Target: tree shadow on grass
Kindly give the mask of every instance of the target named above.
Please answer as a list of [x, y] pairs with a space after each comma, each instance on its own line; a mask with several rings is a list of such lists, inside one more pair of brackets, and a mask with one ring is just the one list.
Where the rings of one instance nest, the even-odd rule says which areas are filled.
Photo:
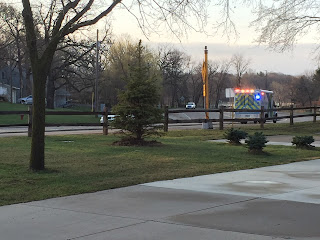
[[55, 174], [60, 173], [60, 171], [55, 169], [45, 168], [44, 170], [38, 171], [32, 170], [30, 169], [31, 172], [39, 174]]

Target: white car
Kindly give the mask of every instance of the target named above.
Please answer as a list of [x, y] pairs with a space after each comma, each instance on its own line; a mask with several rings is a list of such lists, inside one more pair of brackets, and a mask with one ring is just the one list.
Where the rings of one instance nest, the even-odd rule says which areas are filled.
[[188, 102], [186, 105], [186, 109], [195, 109], [196, 108], [196, 104], [193, 102]]
[[[108, 115], [108, 121], [113, 121], [114, 120], [116, 115]], [[100, 121], [101, 125], [104, 121], [103, 118], [103, 116], [101, 116]]]
[[19, 103], [24, 104], [32, 105], [33, 104], [33, 100], [32, 95], [30, 95], [28, 96], [23, 98], [19, 98], [18, 101]]

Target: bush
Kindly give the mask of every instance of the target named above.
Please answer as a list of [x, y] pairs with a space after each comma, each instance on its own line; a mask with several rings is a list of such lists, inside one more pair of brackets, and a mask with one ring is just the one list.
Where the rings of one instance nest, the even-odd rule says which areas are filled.
[[294, 138], [293, 136], [292, 144], [297, 146], [295, 147], [298, 148], [304, 148], [309, 149], [315, 147], [310, 144], [314, 142], [314, 140], [313, 136], [295, 136]]
[[254, 135], [250, 136], [249, 135], [247, 140], [245, 140], [245, 141], [247, 145], [248, 149], [249, 152], [256, 153], [262, 153], [263, 148], [267, 145], [264, 144], [268, 142], [269, 141], [265, 138], [267, 137], [261, 132], [255, 132]]
[[240, 130], [235, 130], [234, 128], [230, 128], [232, 129], [228, 129], [225, 133], [224, 136], [228, 141], [229, 139], [229, 143], [236, 144], [240, 144], [240, 140], [246, 138], [248, 134], [244, 131]]

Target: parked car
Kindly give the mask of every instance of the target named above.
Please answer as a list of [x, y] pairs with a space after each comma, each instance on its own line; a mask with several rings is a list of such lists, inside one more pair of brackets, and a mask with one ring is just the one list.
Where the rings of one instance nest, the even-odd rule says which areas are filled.
[[193, 102], [188, 102], [186, 105], [186, 109], [195, 109], [196, 108], [196, 104]]
[[[108, 115], [108, 121], [113, 121], [114, 120], [116, 115]], [[103, 123], [104, 122], [103, 117], [104, 116], [101, 116], [100, 121], [100, 123]]]
[[30, 95], [28, 96], [23, 98], [19, 98], [18, 101], [18, 103], [32, 105], [33, 104], [33, 100], [32, 95]]

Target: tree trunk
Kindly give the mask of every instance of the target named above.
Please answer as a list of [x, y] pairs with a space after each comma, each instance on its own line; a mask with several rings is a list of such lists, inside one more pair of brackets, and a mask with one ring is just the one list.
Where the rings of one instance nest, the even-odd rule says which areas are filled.
[[32, 93], [32, 87], [33, 81], [31, 79], [31, 70], [29, 65], [26, 65], [26, 82], [24, 94], [27, 95], [31, 95]]
[[45, 93], [46, 73], [41, 68], [39, 63], [37, 69], [33, 69], [33, 104], [32, 127], [32, 141], [31, 146], [30, 165], [30, 169], [35, 170], [43, 170], [45, 165], [44, 160], [45, 130]]
[[54, 109], [55, 90], [56, 90], [55, 88], [54, 81], [51, 77], [49, 73], [47, 85], [47, 108], [52, 109]]
[[22, 64], [21, 48], [20, 43], [20, 37], [18, 32], [18, 35], [16, 39], [17, 52], [18, 56], [18, 65], [19, 75], [20, 91], [20, 98], [24, 97], [23, 96], [23, 92], [24, 86], [23, 81]]

